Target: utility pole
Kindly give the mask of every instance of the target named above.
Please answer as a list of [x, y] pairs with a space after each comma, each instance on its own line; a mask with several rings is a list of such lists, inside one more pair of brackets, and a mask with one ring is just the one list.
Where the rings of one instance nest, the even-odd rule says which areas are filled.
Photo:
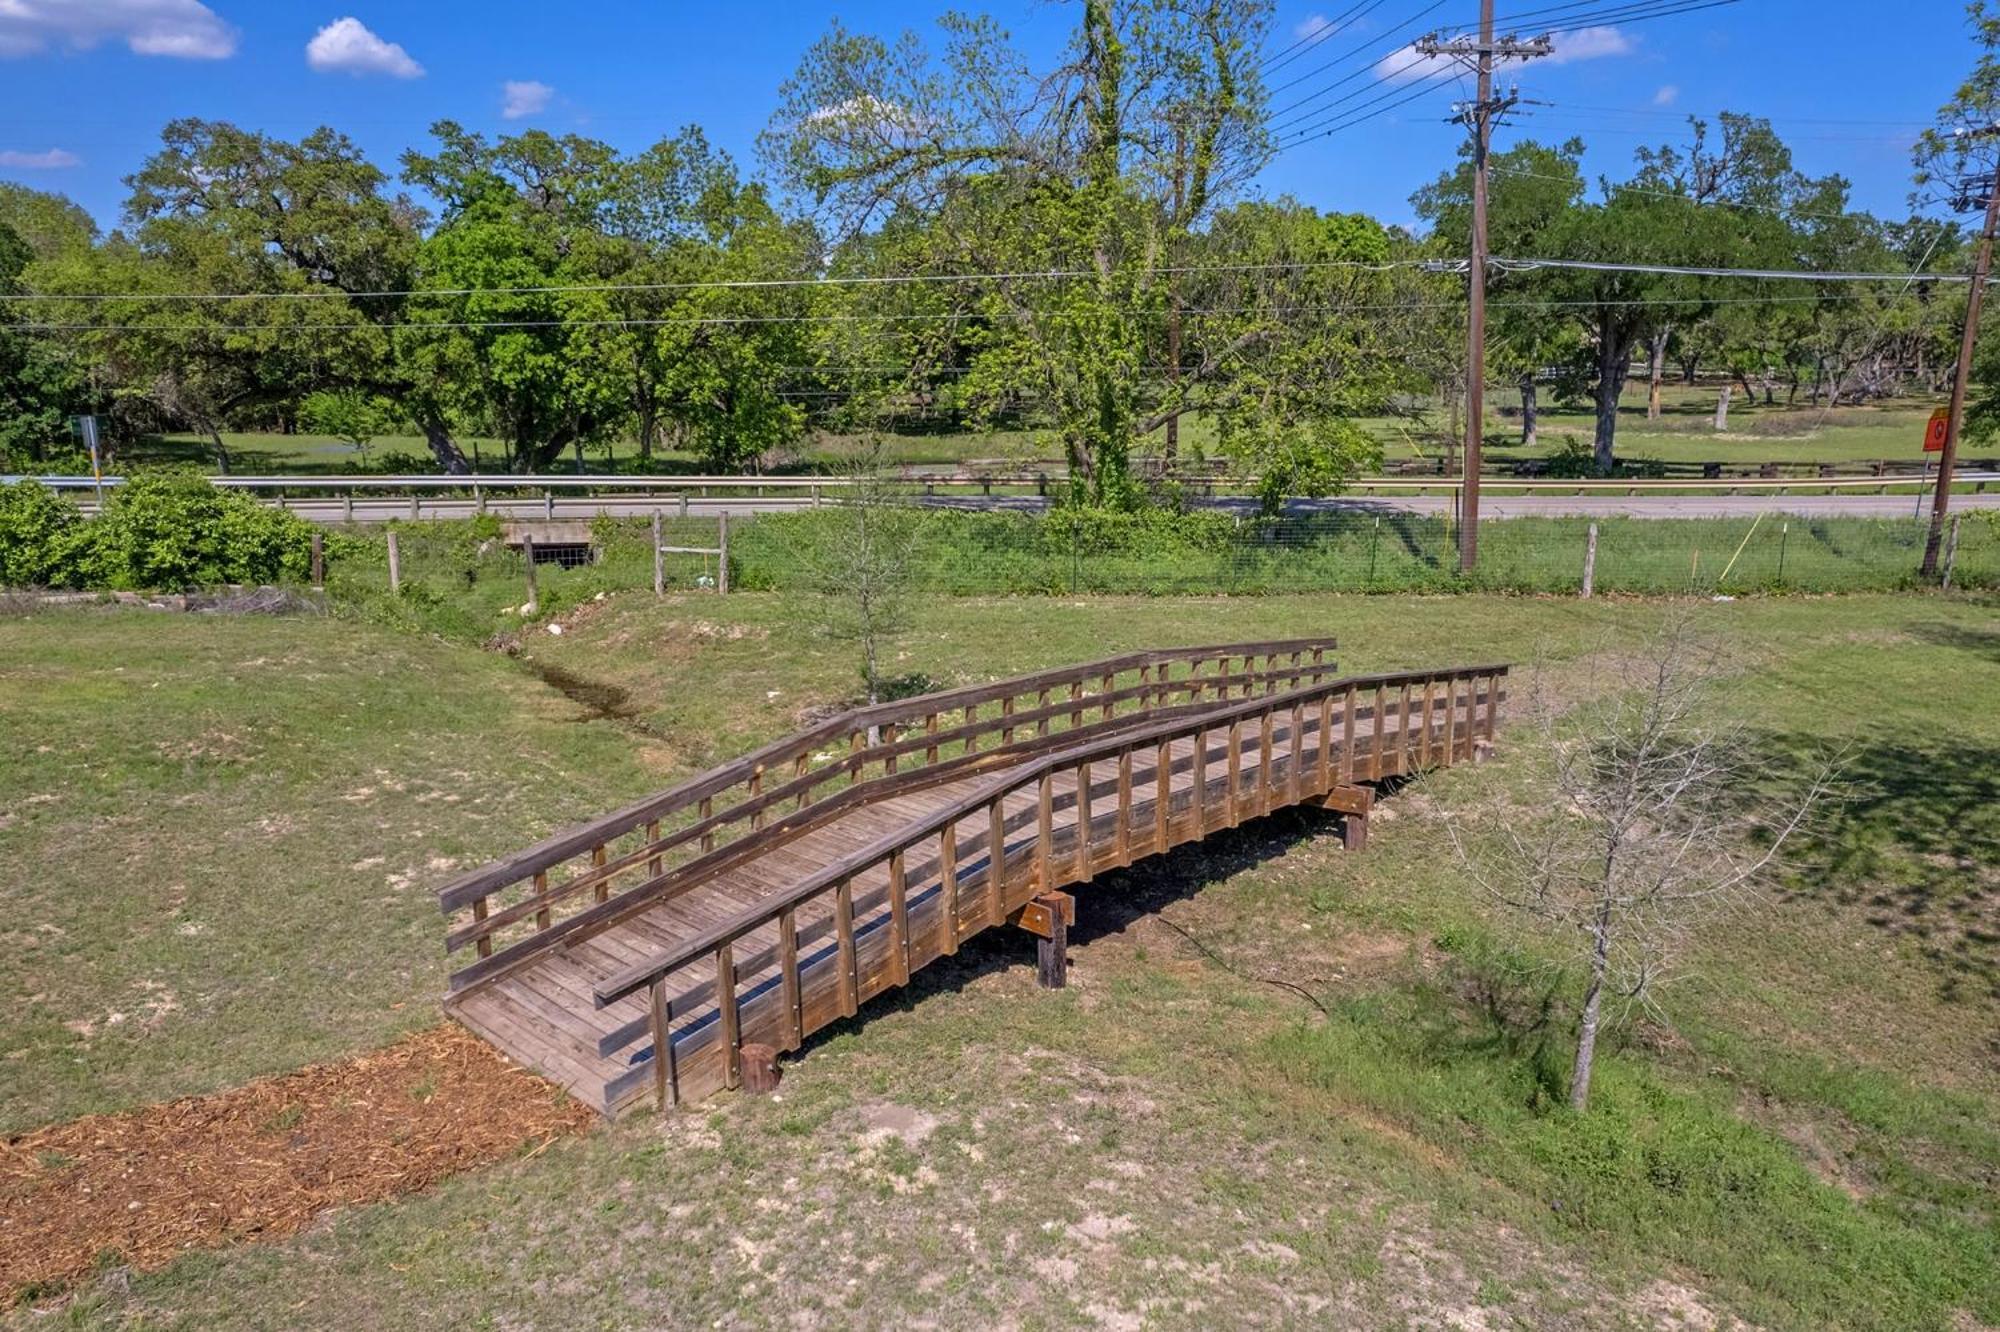
[[[1962, 184], [1957, 204], [1962, 209], [1971, 207], [1984, 189], [1984, 223], [1977, 249], [1955, 374], [1949, 401], [1946, 433], [1939, 459], [1931, 519], [1920, 572], [1926, 579], [1938, 576], [1940, 551], [1948, 511], [1956, 449], [1959, 440], [1986, 284], [1991, 273], [1996, 224], [2000, 224], [2000, 170]], [[2000, 125], [1958, 132], [1961, 137], [1991, 137], [2000, 134]]]
[[1525, 42], [1513, 37], [1495, 41], [1493, 0], [1481, 0], [1479, 37], [1475, 40], [1461, 38], [1447, 41], [1435, 34], [1420, 39], [1415, 48], [1421, 55], [1452, 57], [1475, 68], [1477, 79], [1476, 101], [1458, 108], [1459, 117], [1473, 134], [1473, 183], [1471, 251], [1468, 272], [1468, 328], [1465, 447], [1463, 453], [1459, 540], [1459, 571], [1470, 572], [1476, 564], [1485, 358], [1485, 271], [1487, 258], [1488, 158], [1492, 128], [1498, 118], [1519, 101], [1517, 93], [1494, 97], [1492, 76], [1496, 58], [1522, 60], [1550, 54], [1553, 45], [1546, 35]]

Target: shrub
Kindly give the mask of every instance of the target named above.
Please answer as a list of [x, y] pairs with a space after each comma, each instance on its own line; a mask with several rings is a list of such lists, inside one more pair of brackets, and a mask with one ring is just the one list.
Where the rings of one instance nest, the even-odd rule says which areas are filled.
[[84, 566], [89, 544], [89, 530], [75, 504], [32, 480], [10, 485], [0, 485], [0, 586], [77, 587], [85, 582]]
[[1582, 479], [1603, 477], [1626, 478], [1656, 478], [1665, 476], [1665, 463], [1656, 459], [1617, 459], [1608, 472], [1599, 470], [1591, 444], [1577, 439], [1571, 439], [1564, 442], [1548, 460], [1545, 474], [1551, 478]]
[[85, 585], [121, 589], [167, 589], [224, 584], [300, 581], [309, 575], [312, 526], [295, 515], [262, 506], [246, 495], [216, 488], [200, 475], [181, 471], [140, 474], [113, 492], [102, 516], [90, 525], [84, 580]]
[[1226, 551], [1238, 535], [1238, 522], [1232, 514], [1210, 510], [1180, 511], [1163, 508], [1128, 510], [1066, 506], [1052, 511], [1042, 520], [1038, 534], [1043, 551], [1054, 555], [1095, 554], [1163, 555]]

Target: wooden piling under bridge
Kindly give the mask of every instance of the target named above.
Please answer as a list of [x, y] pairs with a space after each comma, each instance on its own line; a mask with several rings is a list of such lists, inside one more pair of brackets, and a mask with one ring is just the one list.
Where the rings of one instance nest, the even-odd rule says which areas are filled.
[[1379, 782], [1477, 757], [1490, 745], [1506, 690], [1504, 664], [1340, 677], [1325, 638], [1140, 652], [850, 711], [465, 875], [440, 889], [448, 952], [470, 959], [450, 977], [449, 1015], [609, 1116], [647, 1100], [675, 1106], [743, 1082], [747, 1044], [757, 1084], [772, 1078], [769, 1050], [787, 1051], [986, 928], [1015, 923], [1039, 937], [1043, 983], [1061, 984], [1074, 889], [1101, 874], [1294, 804], [1316, 804], [1342, 814], [1346, 846], [1359, 849]]

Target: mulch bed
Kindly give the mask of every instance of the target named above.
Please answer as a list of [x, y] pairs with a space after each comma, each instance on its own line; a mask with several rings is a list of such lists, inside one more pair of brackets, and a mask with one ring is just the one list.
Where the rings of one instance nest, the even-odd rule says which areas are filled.
[[290, 1235], [328, 1208], [370, 1202], [429, 1187], [448, 1176], [588, 1128], [598, 1116], [456, 1026], [440, 1026], [347, 1061], [313, 1066], [217, 1093], [54, 1126], [0, 1141], [0, 1300], [54, 1290], [93, 1268], [106, 1253], [138, 1269], [162, 1267], [186, 1250]]

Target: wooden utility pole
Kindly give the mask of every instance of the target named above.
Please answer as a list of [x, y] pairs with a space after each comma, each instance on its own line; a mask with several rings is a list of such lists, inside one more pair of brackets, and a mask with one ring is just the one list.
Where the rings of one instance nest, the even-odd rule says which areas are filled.
[[[1986, 285], [1990, 276], [1996, 227], [2000, 222], [2000, 170], [1975, 185], [1985, 191], [1983, 228], [1979, 239], [1958, 357], [1949, 403], [1946, 433], [1939, 458], [1931, 518], [1920, 573], [1927, 578], [1938, 576], [1940, 552], [1948, 510], [1956, 450], [1960, 435]], [[1989, 137], [2000, 133], [2000, 125], [1965, 133]], [[1978, 195], [1969, 187], [1959, 199], [1962, 208]]]
[[1494, 0], [1482, 0], [1478, 40], [1458, 39], [1447, 41], [1434, 34], [1421, 39], [1415, 47], [1424, 56], [1450, 56], [1474, 67], [1477, 78], [1476, 101], [1459, 108], [1459, 116], [1473, 135], [1472, 225], [1468, 278], [1468, 337], [1466, 383], [1466, 423], [1459, 522], [1459, 569], [1470, 572], [1476, 565], [1485, 367], [1485, 269], [1487, 260], [1488, 158], [1492, 129], [1498, 117], [1518, 102], [1517, 94], [1494, 97], [1492, 76], [1496, 57], [1523, 60], [1552, 51], [1551, 39], [1546, 35], [1524, 42], [1516, 38], [1494, 39]]

